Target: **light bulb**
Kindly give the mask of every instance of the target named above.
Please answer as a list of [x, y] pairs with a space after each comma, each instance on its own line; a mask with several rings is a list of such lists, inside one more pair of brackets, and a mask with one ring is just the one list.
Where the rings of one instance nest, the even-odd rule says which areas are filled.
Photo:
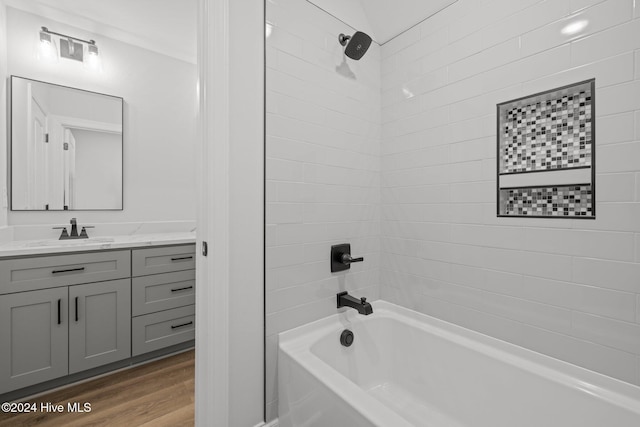
[[95, 44], [89, 44], [87, 47], [87, 55], [84, 60], [85, 68], [95, 71], [102, 72], [102, 64], [101, 59], [99, 55], [98, 48]]
[[57, 48], [51, 34], [50, 34], [42, 30], [39, 34], [38, 59], [47, 62], [57, 62], [58, 56]]

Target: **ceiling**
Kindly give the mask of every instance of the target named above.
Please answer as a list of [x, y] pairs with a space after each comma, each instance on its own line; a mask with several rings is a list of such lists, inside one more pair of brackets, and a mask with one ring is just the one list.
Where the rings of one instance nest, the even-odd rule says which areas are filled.
[[307, 0], [328, 12], [360, 31], [367, 32], [378, 44], [383, 44], [415, 25], [458, 0], [331, 0]]
[[5, 0], [5, 3], [9, 6], [49, 18], [88, 31], [174, 57], [195, 64], [197, 55], [197, 0]]

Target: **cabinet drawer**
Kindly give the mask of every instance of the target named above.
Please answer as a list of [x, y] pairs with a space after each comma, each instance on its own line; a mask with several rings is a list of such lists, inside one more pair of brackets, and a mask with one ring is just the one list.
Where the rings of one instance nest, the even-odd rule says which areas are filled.
[[132, 319], [132, 355], [135, 356], [163, 348], [183, 342], [195, 339], [195, 305], [139, 316]]
[[132, 310], [133, 316], [137, 316], [194, 304], [195, 302], [195, 270], [187, 270], [183, 271], [134, 278], [132, 282]]
[[0, 261], [0, 294], [33, 290], [45, 288], [118, 279], [130, 277], [130, 251], [111, 251], [95, 253], [85, 253], [49, 256], [14, 259]]
[[139, 276], [194, 269], [195, 267], [195, 244], [157, 248], [137, 249], [132, 251], [132, 268], [133, 276]]

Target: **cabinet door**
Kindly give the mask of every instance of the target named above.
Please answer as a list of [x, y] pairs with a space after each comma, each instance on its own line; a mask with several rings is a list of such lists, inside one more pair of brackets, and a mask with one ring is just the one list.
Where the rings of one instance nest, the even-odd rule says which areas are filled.
[[131, 357], [131, 294], [130, 279], [69, 286], [69, 373], [75, 373]]
[[0, 393], [4, 393], [63, 376], [68, 375], [68, 346], [67, 287], [3, 295], [0, 298]]

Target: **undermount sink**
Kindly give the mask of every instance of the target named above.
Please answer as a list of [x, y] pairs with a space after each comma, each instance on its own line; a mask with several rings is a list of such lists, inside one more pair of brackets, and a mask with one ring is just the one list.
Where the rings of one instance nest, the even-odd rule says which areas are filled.
[[69, 246], [84, 245], [100, 243], [109, 243], [114, 242], [114, 238], [106, 237], [97, 237], [93, 238], [79, 239], [57, 240], [45, 240], [29, 242], [27, 245], [29, 247], [41, 247], [64, 246]]

